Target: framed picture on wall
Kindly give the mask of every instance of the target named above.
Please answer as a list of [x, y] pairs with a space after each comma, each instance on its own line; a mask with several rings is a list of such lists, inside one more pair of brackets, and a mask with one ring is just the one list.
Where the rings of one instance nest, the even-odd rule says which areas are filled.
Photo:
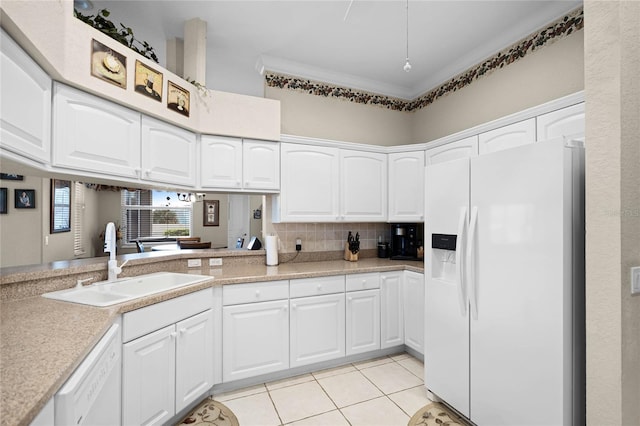
[[23, 175], [13, 174], [4, 173], [0, 173], [0, 179], [5, 180], [12, 180], [21, 181], [24, 179]]
[[162, 101], [163, 84], [163, 75], [159, 72], [141, 62], [136, 59], [135, 72], [135, 91], [156, 100], [160, 102]]
[[219, 226], [219, 200], [209, 200], [203, 202], [203, 226]]
[[36, 207], [35, 194], [35, 189], [14, 189], [14, 207], [17, 209], [32, 209]]
[[92, 38], [91, 71], [91, 75], [125, 89], [127, 85], [126, 70], [126, 57], [123, 55]]
[[50, 214], [50, 233], [55, 233], [68, 232], [72, 229], [70, 228], [71, 200], [71, 181], [63, 180], [51, 179], [51, 191]]
[[167, 104], [168, 108], [188, 117], [189, 117], [190, 101], [190, 92], [177, 85], [171, 81], [168, 81]]
[[8, 192], [7, 188], [0, 188], [0, 214], [7, 214], [8, 210], [8, 202], [7, 198], [8, 196]]

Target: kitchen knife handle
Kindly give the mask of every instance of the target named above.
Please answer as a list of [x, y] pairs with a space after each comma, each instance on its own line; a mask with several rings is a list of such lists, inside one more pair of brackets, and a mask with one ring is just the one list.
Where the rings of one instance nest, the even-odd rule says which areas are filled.
[[478, 218], [478, 211], [477, 206], [474, 206], [472, 210], [466, 252], [467, 280], [469, 292], [469, 298], [471, 314], [474, 320], [478, 320], [478, 311], [476, 293], [476, 277], [475, 252], [476, 236], [475, 238]]

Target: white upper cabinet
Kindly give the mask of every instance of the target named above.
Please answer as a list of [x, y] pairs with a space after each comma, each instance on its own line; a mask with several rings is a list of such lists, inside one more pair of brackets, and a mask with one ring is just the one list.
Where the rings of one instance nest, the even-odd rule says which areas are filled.
[[195, 161], [196, 143], [196, 137], [193, 133], [158, 120], [142, 116], [142, 135], [141, 139], [142, 157], [142, 178], [158, 182], [190, 186], [194, 186], [196, 182], [196, 165]]
[[388, 221], [393, 222], [419, 222], [424, 220], [424, 175], [425, 155], [424, 151], [416, 151], [412, 152], [392, 153], [388, 154]]
[[67, 86], [54, 84], [53, 166], [138, 179], [140, 171], [140, 143], [141, 115], [136, 112]]
[[468, 158], [478, 156], [478, 136], [474, 135], [460, 140], [435, 147], [426, 150], [426, 165], [431, 165], [463, 158]]
[[243, 181], [245, 190], [277, 190], [280, 186], [280, 142], [274, 142], [244, 139], [243, 142]]
[[240, 189], [242, 185], [242, 143], [241, 139], [227, 137], [203, 135], [201, 138], [201, 153], [200, 157], [201, 165], [201, 186], [208, 188], [235, 188]]
[[340, 149], [340, 174], [341, 178], [340, 191], [340, 220], [351, 221], [386, 221], [387, 213], [387, 155], [382, 153], [376, 153], [361, 151]]
[[0, 144], [2, 148], [9, 150], [22, 156], [41, 163], [49, 163], [51, 159], [50, 151], [51, 143], [51, 91], [52, 83], [49, 77], [4, 31], [0, 31], [0, 85], [2, 93], [0, 100]]
[[510, 148], [535, 142], [536, 140], [536, 121], [534, 117], [526, 120], [521, 121], [486, 132], [479, 134], [479, 154], [481, 155]]
[[213, 188], [250, 191], [257, 190], [273, 191], [279, 189], [280, 183], [280, 142], [274, 142], [254, 140], [244, 140], [237, 138], [218, 136], [203, 135], [201, 139], [200, 159], [201, 187], [206, 188]]
[[284, 142], [281, 146], [281, 189], [278, 202], [280, 221], [299, 222], [333, 222], [338, 218], [339, 200], [339, 148], [304, 145]]
[[575, 105], [560, 109], [537, 117], [537, 140], [544, 140], [564, 136], [572, 136], [583, 137], [585, 130], [585, 106], [583, 102]]

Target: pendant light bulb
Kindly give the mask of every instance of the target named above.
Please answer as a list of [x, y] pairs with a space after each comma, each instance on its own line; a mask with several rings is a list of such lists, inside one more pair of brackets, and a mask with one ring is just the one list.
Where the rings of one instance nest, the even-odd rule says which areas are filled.
[[403, 66], [404, 71], [408, 73], [411, 69], [412, 67], [409, 61], [409, 0], [407, 0], [406, 3], [406, 61], [404, 67]]

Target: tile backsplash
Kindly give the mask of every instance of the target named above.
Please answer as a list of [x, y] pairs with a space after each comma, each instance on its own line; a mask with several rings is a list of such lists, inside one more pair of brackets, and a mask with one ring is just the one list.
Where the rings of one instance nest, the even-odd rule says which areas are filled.
[[279, 240], [279, 252], [284, 253], [295, 253], [296, 239], [300, 238], [302, 242], [302, 252], [342, 251], [350, 230], [355, 237], [357, 231], [360, 235], [360, 250], [375, 249], [379, 238], [386, 242], [390, 241], [390, 225], [386, 223], [281, 223], [272, 225]]

